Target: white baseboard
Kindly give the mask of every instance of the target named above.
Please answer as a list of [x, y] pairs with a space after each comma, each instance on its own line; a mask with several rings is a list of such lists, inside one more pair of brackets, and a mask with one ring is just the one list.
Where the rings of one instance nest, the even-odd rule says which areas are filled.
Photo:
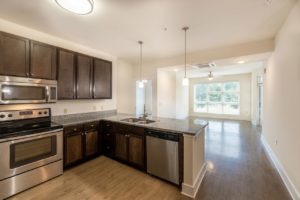
[[263, 133], [261, 136], [261, 140], [264, 147], [267, 153], [267, 154], [274, 164], [284, 183], [290, 194], [293, 199], [294, 200], [300, 200], [300, 196], [299, 193], [294, 185], [288, 176], [284, 168], [274, 153], [265, 139]]
[[181, 193], [184, 195], [194, 199], [196, 196], [200, 186], [202, 182], [206, 172], [207, 168], [207, 163], [204, 163], [201, 169], [198, 174], [196, 179], [193, 185], [188, 184], [184, 183], [182, 183], [182, 189]]

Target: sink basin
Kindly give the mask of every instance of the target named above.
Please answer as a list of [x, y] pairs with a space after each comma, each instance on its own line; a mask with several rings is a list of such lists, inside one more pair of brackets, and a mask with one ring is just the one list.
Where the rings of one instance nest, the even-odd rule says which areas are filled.
[[137, 122], [140, 124], [148, 124], [156, 122], [154, 120], [150, 120], [146, 119], [147, 120], [141, 119], [141, 120]]
[[122, 119], [121, 121], [133, 123], [144, 124], [148, 124], [153, 123], [156, 121], [147, 119], [139, 118], [124, 118], [126, 119]]

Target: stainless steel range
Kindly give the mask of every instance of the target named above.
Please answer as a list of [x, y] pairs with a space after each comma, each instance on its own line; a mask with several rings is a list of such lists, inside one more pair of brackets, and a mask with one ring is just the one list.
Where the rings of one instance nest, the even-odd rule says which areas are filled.
[[51, 122], [51, 109], [45, 109], [24, 110], [14, 111], [0, 111], [0, 193], [0, 199], [6, 198], [36, 185], [60, 175], [63, 173], [63, 137], [62, 126]]

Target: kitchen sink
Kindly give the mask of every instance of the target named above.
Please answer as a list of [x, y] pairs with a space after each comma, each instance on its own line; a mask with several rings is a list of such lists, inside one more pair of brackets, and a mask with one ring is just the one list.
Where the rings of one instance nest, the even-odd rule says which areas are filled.
[[127, 118], [123, 119], [120, 121], [133, 123], [144, 124], [148, 124], [153, 123], [156, 121], [147, 119], [139, 118]]

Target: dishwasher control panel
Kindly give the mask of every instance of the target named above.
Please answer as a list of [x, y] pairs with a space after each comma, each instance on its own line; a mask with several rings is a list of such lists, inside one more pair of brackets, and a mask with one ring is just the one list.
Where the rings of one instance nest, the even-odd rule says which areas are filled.
[[173, 141], [179, 141], [179, 137], [178, 133], [174, 133], [162, 131], [154, 130], [146, 130], [146, 136], [156, 137], [157, 138]]

